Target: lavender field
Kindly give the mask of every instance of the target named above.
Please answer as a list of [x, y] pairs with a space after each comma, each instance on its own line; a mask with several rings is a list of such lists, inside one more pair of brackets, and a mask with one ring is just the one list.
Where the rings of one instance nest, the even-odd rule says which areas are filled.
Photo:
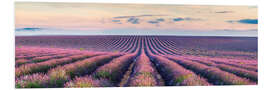
[[16, 88], [22, 88], [63, 87], [124, 87], [129, 86], [133, 87], [140, 86], [194, 86], [217, 85], [257, 85], [258, 81], [257, 41], [257, 38], [253, 37], [204, 37], [182, 36], [116, 36], [110, 35], [112, 36], [16, 36], [16, 67], [15, 71], [16, 81]]

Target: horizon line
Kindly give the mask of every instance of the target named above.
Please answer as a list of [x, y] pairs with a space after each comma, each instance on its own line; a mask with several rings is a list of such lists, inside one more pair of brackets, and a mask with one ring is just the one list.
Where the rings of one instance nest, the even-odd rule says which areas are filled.
[[236, 36], [222, 35], [217, 36], [213, 35], [15, 35], [15, 37], [27, 37], [36, 36], [34, 37], [39, 36], [171, 36], [186, 37], [249, 37], [258, 38], [258, 36]]

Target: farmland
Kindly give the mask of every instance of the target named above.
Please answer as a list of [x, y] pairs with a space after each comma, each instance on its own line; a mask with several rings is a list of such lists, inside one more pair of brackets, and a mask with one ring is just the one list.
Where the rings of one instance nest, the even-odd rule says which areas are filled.
[[207, 37], [179, 36], [121, 36], [110, 36], [16, 36], [15, 59], [15, 70], [16, 88], [55, 88], [90, 87], [123, 87], [158, 86], [200, 86], [223, 85], [257, 85], [258, 81], [258, 71], [257, 48], [257, 38], [253, 37]]

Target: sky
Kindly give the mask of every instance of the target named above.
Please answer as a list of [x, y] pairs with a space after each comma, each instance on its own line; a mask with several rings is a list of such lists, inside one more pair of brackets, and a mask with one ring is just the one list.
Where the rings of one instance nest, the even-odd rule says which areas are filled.
[[15, 36], [22, 36], [45, 35], [163, 35], [186, 36], [242, 36], [257, 37], [258, 33], [257, 6], [229, 6], [185, 5], [148, 4], [120, 4], [98, 3], [60, 3], [28, 2], [15, 2]]

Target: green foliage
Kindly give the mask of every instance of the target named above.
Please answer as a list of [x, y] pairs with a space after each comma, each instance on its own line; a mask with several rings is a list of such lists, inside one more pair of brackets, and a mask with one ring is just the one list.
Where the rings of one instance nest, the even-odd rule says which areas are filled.
[[189, 74], [180, 76], [176, 79], [176, 83], [181, 83], [188, 78], [192, 76], [192, 74]]
[[97, 78], [106, 78], [111, 80], [112, 78], [110, 73], [106, 71], [100, 71], [96, 73], [95, 76]]
[[50, 80], [50, 84], [54, 87], [56, 87], [63, 86], [65, 82], [69, 80], [69, 75], [67, 75], [66, 71], [61, 69], [55, 69], [55, 70], [49, 73]]
[[24, 87], [29, 88], [42, 88], [43, 86], [37, 83], [33, 82], [30, 82]]
[[80, 52], [81, 51], [85, 50], [85, 48], [80, 48]]

